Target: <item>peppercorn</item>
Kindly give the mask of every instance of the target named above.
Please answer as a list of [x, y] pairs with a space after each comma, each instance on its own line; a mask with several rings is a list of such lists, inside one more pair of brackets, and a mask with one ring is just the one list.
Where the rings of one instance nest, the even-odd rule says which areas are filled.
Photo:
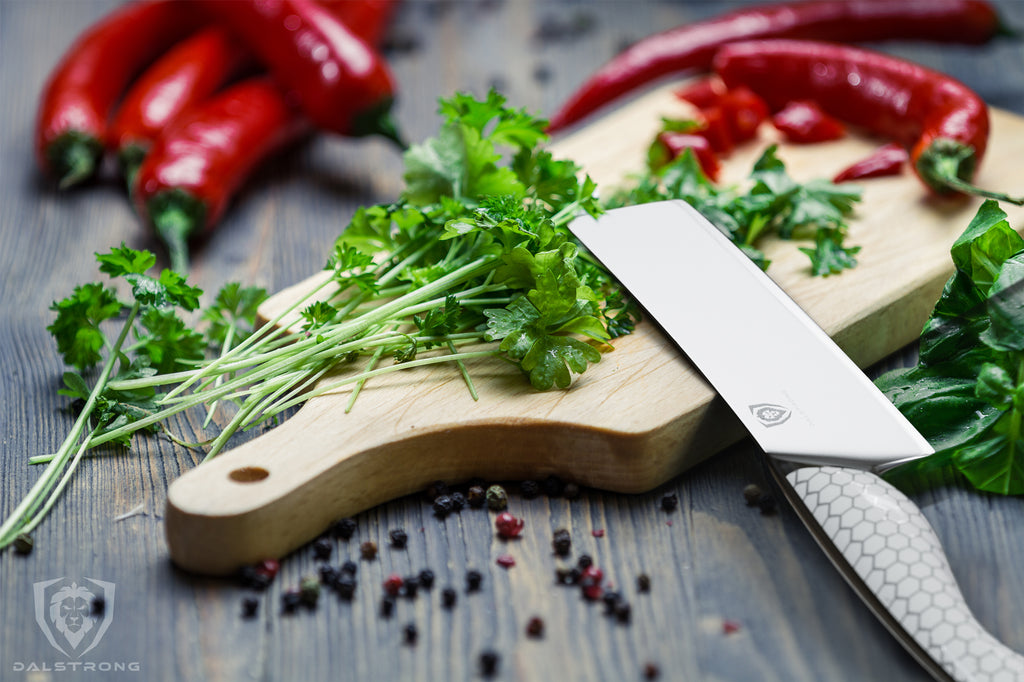
[[545, 495], [549, 497], [557, 497], [562, 494], [564, 487], [563, 481], [558, 477], [554, 475], [548, 475], [541, 483], [541, 488]]
[[343, 573], [348, 573], [354, 576], [357, 573], [358, 567], [357, 563], [351, 560], [347, 560], [340, 566], [340, 571]]
[[777, 507], [775, 499], [771, 496], [766, 494], [759, 499], [757, 504], [760, 510], [763, 515], [770, 515], [774, 513]]
[[416, 644], [418, 636], [418, 632], [415, 623], [408, 623], [403, 629], [404, 641], [406, 645], [412, 646]]
[[265, 575], [272, 581], [278, 573], [280, 569], [280, 564], [278, 560], [270, 558], [260, 561], [256, 566], [256, 571], [261, 574]]
[[499, 485], [492, 485], [487, 490], [485, 495], [487, 507], [491, 510], [496, 511], [501, 511], [507, 508], [507, 494], [504, 488]]
[[626, 624], [630, 622], [631, 618], [631, 607], [629, 603], [624, 600], [619, 600], [614, 606], [614, 615], [617, 621], [620, 623]]
[[591, 557], [587, 554], [583, 554], [579, 556], [577, 561], [577, 565], [581, 570], [585, 570], [593, 565], [593, 561]]
[[649, 575], [645, 574], [640, 574], [637, 578], [637, 588], [639, 592], [644, 593], [649, 592], [651, 587], [651, 579]]
[[571, 549], [571, 537], [567, 529], [557, 529], [554, 534], [552, 544], [555, 554], [559, 556], [568, 556]]
[[594, 529], [591, 531], [591, 535], [596, 538], [603, 538], [605, 535], [605, 530], [603, 529]]
[[31, 536], [26, 533], [19, 533], [15, 538], [13, 545], [17, 554], [26, 555], [32, 552], [34, 546], [34, 542]]
[[339, 569], [327, 564], [319, 566], [318, 572], [321, 583], [329, 587], [334, 587], [341, 573]]
[[466, 507], [467, 501], [465, 495], [460, 492], [453, 492], [450, 496], [453, 511], [457, 513], [462, 511]]
[[330, 559], [333, 550], [333, 546], [328, 538], [320, 537], [313, 544], [314, 558], [317, 560], [321, 560], [326, 561]]
[[609, 590], [604, 593], [601, 598], [605, 608], [605, 613], [609, 615], [613, 614], [619, 602], [621, 602], [623, 598], [622, 594], [616, 591]]
[[526, 628], [526, 635], [532, 638], [542, 638], [544, 633], [544, 620], [538, 616], [532, 616], [528, 622]]
[[401, 528], [397, 528], [389, 531], [389, 537], [392, 548], [403, 549], [407, 546], [408, 536], [405, 530]]
[[514, 557], [508, 554], [504, 554], [497, 557], [496, 562], [499, 566], [507, 569], [515, 566], [516, 561]]
[[457, 594], [455, 589], [451, 587], [445, 587], [442, 591], [442, 606], [447, 609], [453, 608], [457, 600]]
[[392, 574], [384, 581], [383, 586], [385, 591], [388, 595], [395, 596], [399, 593], [404, 583], [402, 577], [396, 574]]
[[678, 496], [674, 493], [666, 493], [661, 499], [661, 507], [664, 512], [673, 512], [678, 506]]
[[321, 589], [320, 583], [317, 577], [313, 576], [305, 576], [300, 582], [300, 594], [302, 603], [311, 608], [315, 607], [319, 598]]
[[246, 586], [257, 591], [264, 591], [272, 582], [272, 578], [267, 574], [259, 571], [254, 568], [249, 578], [246, 583]]
[[540, 492], [540, 485], [534, 480], [525, 480], [520, 483], [520, 494], [525, 499], [533, 499], [539, 496]]
[[439, 480], [429, 484], [425, 490], [425, 495], [427, 500], [433, 500], [440, 496], [450, 494], [450, 487], [443, 481]]
[[523, 519], [514, 517], [510, 512], [503, 512], [498, 514], [495, 520], [495, 525], [498, 535], [504, 539], [510, 539], [518, 537], [523, 529], [524, 523]]
[[365, 541], [360, 546], [361, 557], [365, 560], [372, 560], [376, 558], [378, 552], [378, 548], [376, 543], [372, 541]]
[[245, 597], [242, 602], [242, 617], [248, 619], [255, 617], [257, 614], [259, 605], [259, 601], [254, 597]]
[[487, 650], [482, 652], [479, 659], [480, 663], [481, 674], [487, 677], [493, 676], [497, 671], [500, 660], [499, 654], [491, 650]]
[[763, 494], [762, 489], [756, 484], [751, 483], [743, 488], [743, 495], [747, 505], [750, 506], [755, 506]]
[[433, 500], [433, 509], [434, 513], [438, 518], [443, 519], [445, 518], [453, 512], [453, 504], [450, 496], [446, 495], [440, 495]]
[[92, 600], [90, 605], [91, 609], [91, 615], [95, 617], [100, 617], [104, 615], [106, 606], [105, 597], [97, 595]]
[[656, 680], [660, 675], [660, 668], [656, 663], [648, 662], [643, 666], [643, 675], [646, 680]]
[[412, 575], [404, 577], [403, 581], [403, 586], [402, 593], [407, 599], [411, 599], [415, 598], [418, 592], [419, 584], [417, 576]]
[[286, 614], [294, 613], [295, 611], [302, 602], [302, 596], [299, 590], [295, 589], [289, 589], [282, 593], [282, 612]]
[[582, 572], [579, 582], [583, 595], [588, 601], [595, 601], [601, 598], [603, 591], [602, 585], [603, 573], [600, 568], [590, 565]]
[[474, 569], [471, 569], [466, 572], [466, 580], [467, 592], [474, 592], [479, 590], [484, 576], [478, 571]]
[[337, 538], [345, 540], [349, 540], [354, 534], [357, 526], [356, 522], [353, 518], [347, 517], [333, 523], [330, 530], [332, 535]]
[[560, 567], [556, 569], [556, 579], [559, 584], [564, 585], [573, 585], [577, 584], [582, 576], [582, 572], [579, 568], [574, 566], [575, 567]]
[[381, 617], [387, 619], [391, 617], [394, 611], [395, 599], [392, 595], [384, 595], [381, 600], [380, 607], [380, 613]]
[[484, 506], [486, 499], [486, 492], [482, 486], [471, 486], [467, 492], [467, 502], [471, 508], [478, 509]]
[[576, 484], [572, 482], [565, 483], [562, 493], [563, 497], [571, 500], [579, 498], [581, 491], [580, 487]]
[[347, 601], [353, 598], [356, 587], [356, 583], [354, 574], [345, 571], [341, 571], [333, 586], [341, 598]]
[[423, 569], [419, 574], [418, 582], [420, 586], [427, 590], [432, 589], [435, 580], [435, 576], [432, 570], [428, 569]]

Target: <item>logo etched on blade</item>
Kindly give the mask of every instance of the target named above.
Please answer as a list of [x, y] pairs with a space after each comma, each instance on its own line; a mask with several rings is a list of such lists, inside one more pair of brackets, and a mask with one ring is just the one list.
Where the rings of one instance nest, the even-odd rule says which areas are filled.
[[791, 412], [788, 408], [779, 405], [768, 403], [761, 403], [748, 406], [754, 416], [763, 426], [768, 427], [776, 426], [785, 422], [789, 419]]

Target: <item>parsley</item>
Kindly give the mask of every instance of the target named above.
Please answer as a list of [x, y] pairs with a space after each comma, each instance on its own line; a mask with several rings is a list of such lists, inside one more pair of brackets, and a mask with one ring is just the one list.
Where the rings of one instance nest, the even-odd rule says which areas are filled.
[[977, 489], [1014, 496], [1024, 493], [1024, 239], [1010, 227], [1005, 213], [994, 200], [987, 200], [950, 251], [956, 268], [924, 327], [920, 341], [920, 358], [917, 366], [891, 371], [875, 382], [935, 448], [935, 455], [900, 466], [889, 475], [897, 479], [947, 469], [958, 471]]

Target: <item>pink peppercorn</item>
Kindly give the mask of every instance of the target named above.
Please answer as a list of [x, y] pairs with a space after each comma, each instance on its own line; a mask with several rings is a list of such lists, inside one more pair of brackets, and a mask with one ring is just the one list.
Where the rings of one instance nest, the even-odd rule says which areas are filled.
[[497, 515], [495, 522], [496, 529], [500, 537], [507, 539], [518, 537], [523, 529], [524, 523], [523, 519], [514, 517], [510, 512], [502, 512]]
[[404, 583], [403, 578], [397, 574], [392, 574], [384, 581], [383, 585], [386, 593], [393, 596], [397, 596], [401, 589]]
[[508, 554], [504, 554], [497, 557], [496, 562], [499, 566], [507, 569], [513, 567], [516, 563], [515, 558]]

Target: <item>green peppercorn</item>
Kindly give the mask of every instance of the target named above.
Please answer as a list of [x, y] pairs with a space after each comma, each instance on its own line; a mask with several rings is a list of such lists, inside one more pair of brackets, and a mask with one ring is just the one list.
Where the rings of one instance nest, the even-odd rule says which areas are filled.
[[320, 595], [321, 586], [318, 577], [314, 576], [304, 576], [300, 582], [300, 592], [302, 603], [309, 607], [315, 607]]
[[491, 485], [486, 492], [486, 504], [489, 509], [495, 511], [501, 511], [507, 508], [507, 494], [504, 488], [499, 485]]

